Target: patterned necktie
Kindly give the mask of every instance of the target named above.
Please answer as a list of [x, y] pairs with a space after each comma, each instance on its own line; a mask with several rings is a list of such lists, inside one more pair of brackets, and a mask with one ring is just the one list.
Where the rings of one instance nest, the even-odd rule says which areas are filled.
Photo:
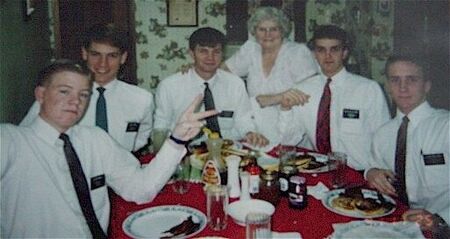
[[406, 192], [405, 174], [406, 156], [407, 133], [407, 129], [409, 120], [406, 115], [403, 118], [397, 134], [396, 148], [395, 157], [395, 168], [396, 180], [394, 185], [400, 200], [404, 203], [408, 205], [408, 196]]
[[98, 87], [97, 90], [99, 93], [99, 95], [96, 106], [96, 126], [97, 126], [108, 132], [108, 125], [107, 114], [106, 101], [104, 97], [104, 92], [106, 89], [102, 87]]
[[317, 117], [316, 136], [316, 144], [317, 150], [321, 153], [327, 154], [327, 153], [331, 152], [330, 133], [330, 111], [331, 93], [329, 85], [331, 81], [329, 77], [323, 91], [323, 92], [319, 106]]
[[[205, 81], [205, 86], [203, 102], [204, 102], [205, 110], [214, 110], [215, 108], [213, 96], [209, 88], [209, 84], [206, 82]], [[217, 115], [212, 116], [207, 118], [206, 117], [207, 127], [214, 132], [218, 132], [220, 137], [221, 137], [220, 128], [218, 122]]]
[[87, 181], [80, 162], [78, 157], [73, 147], [69, 138], [67, 134], [61, 133], [59, 138], [64, 141], [64, 147], [63, 145], [64, 152], [69, 168], [72, 180], [78, 199], [81, 208], [86, 221], [88, 225], [93, 238], [107, 238], [107, 237], [100, 225], [94, 211], [90, 195]]

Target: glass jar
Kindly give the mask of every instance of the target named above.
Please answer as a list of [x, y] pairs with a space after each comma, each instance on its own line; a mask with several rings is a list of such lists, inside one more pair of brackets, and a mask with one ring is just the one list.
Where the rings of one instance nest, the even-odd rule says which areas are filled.
[[[206, 165], [211, 172], [214, 167], [219, 171], [220, 178], [219, 180], [221, 185], [227, 185], [227, 174], [226, 165], [221, 155], [221, 151], [223, 143], [223, 139], [219, 138], [207, 138], [206, 143], [208, 151], [208, 157], [205, 165], [205, 167]], [[205, 175], [205, 172], [202, 173]], [[212, 173], [207, 173], [210, 174]]]
[[297, 176], [291, 176], [289, 182], [289, 187], [288, 191], [289, 195], [289, 207], [296, 209], [302, 209], [306, 207], [307, 205], [307, 190], [306, 179], [305, 177]]
[[288, 195], [289, 183], [290, 177], [296, 175], [297, 173], [297, 169], [295, 166], [291, 165], [281, 165], [280, 167], [279, 176], [280, 192], [280, 196], [287, 197]]
[[278, 204], [279, 200], [279, 183], [277, 175], [278, 174], [274, 171], [267, 170], [262, 173], [260, 177], [259, 192], [256, 196], [257, 200], [258, 199], [264, 200], [269, 202], [275, 206]]

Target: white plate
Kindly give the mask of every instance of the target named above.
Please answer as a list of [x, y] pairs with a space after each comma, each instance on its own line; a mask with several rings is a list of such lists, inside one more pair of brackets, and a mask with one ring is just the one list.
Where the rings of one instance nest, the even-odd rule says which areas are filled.
[[[299, 167], [297, 167], [300, 173], [322, 173], [331, 171], [335, 169], [335, 168], [329, 166], [328, 156], [323, 154], [308, 152], [307, 154], [315, 157], [316, 161], [319, 162], [325, 163], [325, 165], [321, 167], [314, 169], [303, 169]], [[300, 155], [304, 155], [303, 151], [298, 154]]]
[[262, 154], [261, 156], [257, 158], [257, 164], [265, 170], [272, 169], [270, 170], [278, 171], [279, 162], [279, 158], [275, 158], [265, 153], [260, 153]]
[[[338, 214], [351, 217], [358, 218], [366, 218], [366, 219], [382, 217], [390, 214], [394, 212], [396, 208], [395, 206], [390, 210], [381, 214], [369, 215], [362, 212], [358, 210], [347, 210], [333, 207], [331, 203], [334, 198], [338, 197], [340, 193], [344, 193], [345, 189], [338, 189], [327, 192], [325, 196], [322, 200], [322, 204], [329, 210]], [[364, 198], [372, 198], [377, 199], [377, 192], [372, 190], [366, 189], [361, 189]], [[390, 197], [386, 195], [383, 195], [386, 201], [390, 202], [396, 205], [395, 200]]]
[[277, 146], [278, 145], [270, 144], [263, 147], [260, 147], [252, 145], [246, 142], [242, 142], [242, 145], [252, 150], [259, 152], [266, 152], [264, 153], [270, 152], [273, 148]]
[[185, 235], [183, 234], [173, 238], [181, 238], [190, 237], [200, 232], [205, 228], [207, 221], [205, 214], [198, 210], [190, 207], [177, 205], [166, 206], [159, 206], [145, 209], [135, 212], [126, 218], [126, 219], [123, 223], [122, 228], [127, 235], [133, 238], [158, 238], [172, 235], [169, 233], [162, 233], [181, 223], [190, 216], [192, 216], [192, 222], [200, 224], [199, 228], [191, 234]]
[[333, 239], [361, 238], [424, 238], [424, 237], [418, 225], [414, 223], [410, 222], [400, 222], [392, 223], [377, 221], [372, 221], [366, 220], [364, 221], [353, 221], [349, 223], [341, 224], [337, 224], [333, 225], [335, 230], [331, 237]]

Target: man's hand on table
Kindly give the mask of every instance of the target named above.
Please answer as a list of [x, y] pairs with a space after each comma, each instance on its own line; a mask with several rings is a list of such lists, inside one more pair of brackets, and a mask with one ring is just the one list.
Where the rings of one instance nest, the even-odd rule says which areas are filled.
[[426, 210], [422, 209], [410, 209], [402, 215], [403, 220], [406, 221], [415, 222], [419, 224], [422, 231], [431, 231], [433, 235], [433, 238], [449, 238], [450, 234], [450, 228], [448, 224], [439, 216], [437, 214], [433, 214]]
[[397, 196], [396, 190], [395, 189], [391, 183], [391, 182], [395, 181], [395, 176], [393, 172], [389, 170], [374, 168], [373, 168], [368, 171], [366, 176], [368, 181], [369, 185], [377, 189], [381, 193], [390, 195]]
[[198, 95], [191, 104], [180, 117], [172, 133], [172, 136], [178, 139], [183, 141], [187, 141], [191, 139], [197, 135], [205, 124], [204, 119], [211, 116], [218, 114], [219, 112], [215, 110], [211, 110], [202, 112], [194, 113], [194, 112], [197, 107], [202, 101], [204, 95]]
[[244, 141], [252, 145], [260, 147], [263, 147], [269, 144], [269, 140], [264, 136], [261, 134], [253, 132], [248, 132], [244, 138]]

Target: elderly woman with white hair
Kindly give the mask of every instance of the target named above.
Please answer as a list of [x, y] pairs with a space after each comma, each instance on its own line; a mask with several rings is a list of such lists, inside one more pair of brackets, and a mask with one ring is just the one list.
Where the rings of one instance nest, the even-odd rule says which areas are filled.
[[276, 127], [278, 118], [279, 110], [278, 106], [283, 101], [291, 102], [291, 104], [303, 104], [307, 102], [309, 96], [300, 91], [293, 89], [294, 84], [302, 81], [318, 73], [318, 68], [310, 51], [305, 44], [301, 44], [288, 40], [291, 30], [291, 23], [288, 18], [281, 10], [271, 7], [260, 7], [254, 13], [247, 22], [248, 28], [251, 35], [249, 40], [242, 45], [238, 51], [225, 62], [224, 68], [242, 77], [247, 77], [247, 87], [249, 95], [252, 99], [255, 121], [259, 131], [269, 139], [271, 146], [280, 143], [281, 139]]

